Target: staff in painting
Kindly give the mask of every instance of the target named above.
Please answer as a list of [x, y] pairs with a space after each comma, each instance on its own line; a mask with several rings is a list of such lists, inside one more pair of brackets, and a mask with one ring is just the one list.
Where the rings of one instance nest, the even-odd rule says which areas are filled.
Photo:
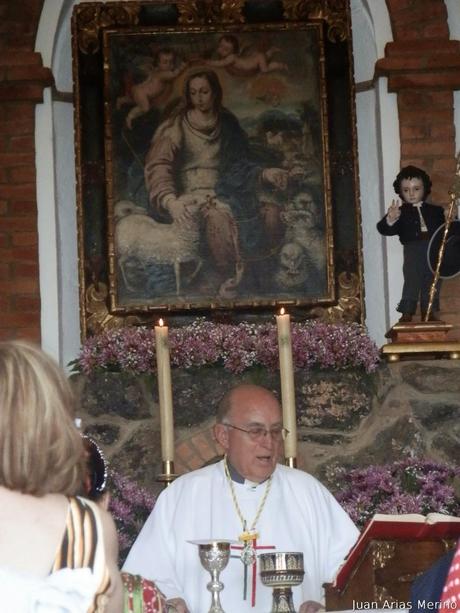
[[159, 325], [155, 326], [155, 336], [159, 400], [160, 414], [161, 438], [161, 450], [163, 466], [163, 474], [160, 478], [168, 483], [171, 479], [166, 477], [172, 477], [174, 472], [174, 427], [170, 362], [170, 358], [168, 334], [168, 327], [164, 325], [163, 319], [159, 319]]
[[296, 467], [297, 445], [297, 436], [296, 417], [295, 394], [293, 362], [292, 351], [290, 317], [282, 307], [280, 313], [276, 317], [278, 337], [281, 389], [282, 403], [283, 425], [287, 432], [284, 442], [285, 461], [288, 466]]

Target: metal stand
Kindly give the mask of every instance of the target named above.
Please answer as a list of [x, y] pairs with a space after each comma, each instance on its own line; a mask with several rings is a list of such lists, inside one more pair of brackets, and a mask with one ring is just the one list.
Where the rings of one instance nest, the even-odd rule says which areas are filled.
[[294, 457], [286, 457], [285, 460], [285, 465], [291, 468], [297, 468], [297, 459]]
[[273, 592], [272, 607], [271, 613], [296, 613], [293, 601], [292, 587], [286, 586], [284, 587], [279, 587], [273, 588]]
[[159, 475], [158, 475], [156, 480], [160, 482], [164, 483], [164, 487], [168, 487], [179, 475], [174, 473], [174, 462], [171, 460], [162, 461], [162, 468], [163, 472]]

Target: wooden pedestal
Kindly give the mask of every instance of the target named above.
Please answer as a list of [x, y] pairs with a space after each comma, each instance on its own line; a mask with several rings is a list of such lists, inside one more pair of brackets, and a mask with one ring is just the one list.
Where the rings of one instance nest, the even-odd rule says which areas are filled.
[[384, 357], [391, 362], [399, 361], [400, 357], [414, 357], [416, 354], [419, 359], [421, 354], [426, 354], [427, 357], [447, 357], [453, 359], [460, 359], [460, 342], [452, 341], [447, 341], [447, 335], [453, 325], [440, 321], [434, 322], [423, 322], [397, 323], [386, 333], [386, 337], [390, 339], [390, 343], [384, 345], [381, 350]]

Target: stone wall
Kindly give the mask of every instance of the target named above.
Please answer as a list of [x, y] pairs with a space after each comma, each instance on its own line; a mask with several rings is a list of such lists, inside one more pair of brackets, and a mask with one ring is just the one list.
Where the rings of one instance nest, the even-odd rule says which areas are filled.
[[[363, 466], [394, 461], [412, 453], [457, 464], [460, 457], [460, 362], [447, 360], [424, 360], [380, 365], [375, 373], [367, 375], [360, 371], [309, 371], [296, 373], [298, 428], [298, 466], [321, 478], [325, 475], [326, 468], [335, 462], [348, 466]], [[91, 377], [76, 374], [72, 379], [81, 397], [81, 417], [86, 431], [98, 441], [113, 469], [137, 481], [156, 493], [163, 487], [155, 479], [161, 471], [161, 456], [157, 385], [154, 376], [138, 377], [120, 373], [100, 373]], [[279, 394], [279, 373], [257, 368], [238, 376], [216, 366], [187, 370], [173, 369], [174, 402], [176, 433], [176, 472], [183, 473], [198, 467], [221, 453], [212, 436], [213, 417], [216, 403], [226, 389], [244, 380], [264, 385]]]

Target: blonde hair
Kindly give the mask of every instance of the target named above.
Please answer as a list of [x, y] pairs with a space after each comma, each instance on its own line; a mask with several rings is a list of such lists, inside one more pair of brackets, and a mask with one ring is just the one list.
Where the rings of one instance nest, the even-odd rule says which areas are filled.
[[72, 495], [80, 491], [84, 472], [84, 449], [82, 439], [74, 423], [76, 400], [69, 382], [60, 367], [37, 346], [24, 341], [0, 341], [0, 484], [10, 489], [38, 496], [50, 493]]

